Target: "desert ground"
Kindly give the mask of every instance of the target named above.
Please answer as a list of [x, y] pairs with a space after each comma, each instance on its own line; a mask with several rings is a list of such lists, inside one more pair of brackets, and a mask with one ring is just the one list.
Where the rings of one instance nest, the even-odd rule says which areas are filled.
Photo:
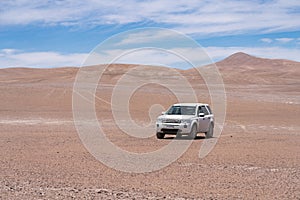
[[[205, 139], [203, 134], [199, 134], [187, 151], [177, 160], [161, 170], [145, 173], [132, 173], [122, 172], [108, 167], [93, 157], [83, 145], [77, 133], [74, 123], [72, 109], [72, 90], [78, 68], [72, 67], [49, 69], [10, 68], [0, 70], [0, 199], [300, 199], [300, 63], [286, 60], [274, 60], [254, 57], [243, 53], [237, 53], [216, 64], [223, 78], [227, 97], [226, 118], [223, 131], [214, 149], [204, 159], [198, 159], [199, 148]], [[132, 66], [117, 64], [111, 66], [105, 73], [96, 92], [95, 106], [98, 119], [107, 125], [105, 130], [111, 142], [123, 149], [133, 152], [147, 152], [156, 150], [177, 139], [171, 137], [161, 140], [156, 139], [154, 130], [152, 137], [142, 139], [129, 136], [123, 133], [113, 122], [109, 103], [114, 85]], [[152, 104], [160, 104], [166, 108], [177, 101], [176, 97], [165, 88], [150, 84], [138, 89], [131, 99], [130, 109], [134, 121], [144, 123], [149, 122], [148, 110]], [[194, 76], [194, 70], [177, 70], [189, 80], [201, 101], [210, 103], [209, 94], [202, 79]], [[154, 67], [145, 72], [141, 78], [155, 74], [160, 69]]]

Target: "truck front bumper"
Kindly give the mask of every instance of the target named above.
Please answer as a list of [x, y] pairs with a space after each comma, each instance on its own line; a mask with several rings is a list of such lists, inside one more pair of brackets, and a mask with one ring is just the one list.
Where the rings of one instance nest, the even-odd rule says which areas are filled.
[[190, 124], [186, 123], [182, 124], [184, 123], [177, 124], [179, 123], [156, 123], [156, 132], [159, 132], [167, 134], [172, 134], [176, 135], [177, 133], [180, 134], [189, 134], [191, 130], [191, 128]]

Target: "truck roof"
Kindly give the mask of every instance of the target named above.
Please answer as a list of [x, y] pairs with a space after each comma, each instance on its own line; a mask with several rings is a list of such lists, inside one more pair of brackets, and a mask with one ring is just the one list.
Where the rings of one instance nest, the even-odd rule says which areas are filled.
[[202, 103], [177, 103], [172, 105], [176, 106], [208, 106], [208, 104]]

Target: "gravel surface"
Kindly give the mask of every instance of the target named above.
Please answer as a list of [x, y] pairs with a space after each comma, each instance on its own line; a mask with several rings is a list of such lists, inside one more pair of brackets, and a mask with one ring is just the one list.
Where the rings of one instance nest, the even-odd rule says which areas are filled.
[[[199, 150], [204, 140], [204, 134], [199, 134], [185, 153], [180, 158], [161, 170], [141, 174], [121, 172], [111, 168], [98, 161], [87, 151], [79, 138], [74, 125], [72, 114], [72, 84], [75, 74], [74, 69], [63, 69], [50, 73], [51, 77], [46, 76], [49, 72], [19, 70], [17, 77], [6, 72], [2, 74], [4, 80], [11, 80], [9, 84], [4, 81], [0, 83], [0, 199], [300, 199], [300, 126], [299, 119], [300, 108], [298, 103], [286, 103], [279, 94], [271, 101], [271, 95], [267, 93], [264, 101], [264, 86], [260, 92], [259, 86], [247, 93], [243, 87], [239, 89], [231, 85], [227, 87], [227, 114], [223, 132], [212, 152], [203, 159], [198, 159]], [[159, 141], [153, 136], [145, 139], [131, 137], [122, 132], [113, 122], [109, 107], [102, 100], [110, 101], [111, 88], [99, 88], [96, 94], [101, 100], [96, 100], [97, 117], [104, 125], [105, 132], [112, 143], [127, 151], [139, 153], [157, 150], [174, 141], [180, 143], [178, 139], [171, 137]], [[133, 96], [132, 116], [136, 122], [149, 123], [149, 115], [141, 110], [148, 110], [152, 99], [166, 107], [175, 101], [174, 97], [162, 88], [155, 86], [150, 86], [151, 94], [147, 93], [147, 88], [142, 89]], [[289, 91], [284, 93], [289, 100], [289, 93], [293, 98], [300, 95], [294, 86]], [[198, 88], [196, 92], [200, 95], [205, 89]], [[252, 94], [260, 96], [259, 100], [254, 99]]]

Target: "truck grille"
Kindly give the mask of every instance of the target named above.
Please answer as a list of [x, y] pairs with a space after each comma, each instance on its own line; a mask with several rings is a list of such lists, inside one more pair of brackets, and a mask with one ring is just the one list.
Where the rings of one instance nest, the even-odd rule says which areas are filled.
[[164, 118], [163, 123], [181, 123], [181, 120], [177, 119], [165, 119]]
[[166, 134], [177, 134], [179, 131], [179, 133], [182, 132], [178, 129], [170, 129], [165, 128], [161, 129], [162, 132]]

